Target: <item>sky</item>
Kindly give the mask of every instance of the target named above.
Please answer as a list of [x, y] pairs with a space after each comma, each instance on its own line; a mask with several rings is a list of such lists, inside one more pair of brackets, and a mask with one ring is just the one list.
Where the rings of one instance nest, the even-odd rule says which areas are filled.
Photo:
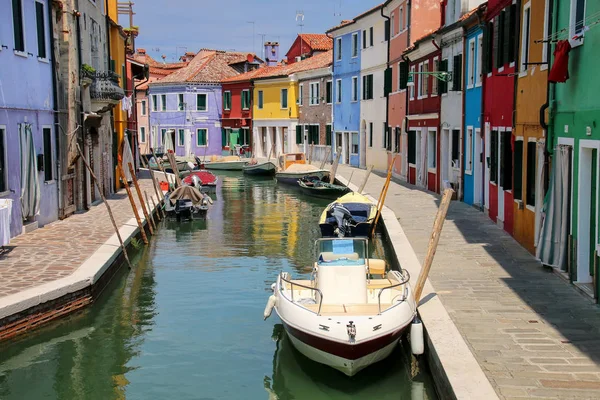
[[[280, 45], [279, 57], [283, 58], [301, 29], [305, 33], [323, 33], [344, 19], [350, 19], [384, 1], [381, 0], [200, 0], [134, 0], [134, 25], [139, 26], [140, 33], [136, 40], [136, 47], [145, 49], [153, 58], [160, 60], [161, 55], [165, 55], [167, 62], [176, 60], [182, 54], [187, 51], [197, 52], [201, 48], [255, 52], [260, 57], [262, 53], [263, 35], [265, 41], [278, 41]], [[301, 28], [296, 21], [297, 10], [304, 13], [304, 26]], [[121, 16], [120, 23], [126, 28], [129, 24], [128, 17]]]

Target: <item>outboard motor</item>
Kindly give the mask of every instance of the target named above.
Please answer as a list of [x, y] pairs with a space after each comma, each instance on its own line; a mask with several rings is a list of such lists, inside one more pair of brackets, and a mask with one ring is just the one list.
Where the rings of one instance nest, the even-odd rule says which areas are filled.
[[193, 205], [192, 200], [188, 199], [177, 199], [175, 206], [175, 211], [178, 221], [183, 218], [188, 219], [192, 219]]
[[341, 204], [333, 204], [331, 211], [332, 216], [335, 218], [337, 225], [337, 231], [338, 237], [345, 237], [346, 233], [350, 233], [351, 228], [354, 224], [354, 220], [349, 210]]

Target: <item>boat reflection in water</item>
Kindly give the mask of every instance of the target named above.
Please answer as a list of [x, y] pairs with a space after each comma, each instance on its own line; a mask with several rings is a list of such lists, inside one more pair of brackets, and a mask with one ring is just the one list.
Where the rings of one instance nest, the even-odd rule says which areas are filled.
[[[329, 399], [335, 400], [340, 399], [397, 399], [428, 400], [437, 398], [432, 388], [430, 377], [424, 373], [412, 373], [410, 348], [406, 342], [402, 342], [388, 358], [364, 370], [359, 374], [353, 377], [346, 377], [343, 373], [321, 364], [314, 362], [300, 354], [293, 346], [284, 329], [283, 324], [274, 324], [272, 339], [277, 343], [273, 359], [273, 366], [272, 377], [264, 376], [264, 386], [270, 400], [308, 399], [312, 400]], [[410, 382], [410, 385], [400, 386], [399, 382]]]

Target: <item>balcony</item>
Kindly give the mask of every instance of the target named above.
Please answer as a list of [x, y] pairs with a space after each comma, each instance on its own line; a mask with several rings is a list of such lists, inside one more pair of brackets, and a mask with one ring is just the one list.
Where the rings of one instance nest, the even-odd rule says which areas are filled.
[[119, 85], [120, 76], [111, 71], [106, 71], [102, 72], [96, 71], [92, 71], [84, 69], [82, 72], [82, 82], [87, 82], [92, 81], [89, 85], [90, 89], [90, 96], [92, 104], [100, 105], [104, 108], [117, 104], [124, 96], [124, 90]]

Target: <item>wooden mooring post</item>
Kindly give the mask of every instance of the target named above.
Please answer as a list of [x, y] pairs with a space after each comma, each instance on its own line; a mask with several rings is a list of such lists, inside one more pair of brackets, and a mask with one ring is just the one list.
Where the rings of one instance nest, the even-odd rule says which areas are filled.
[[414, 291], [415, 302], [418, 305], [425, 283], [432, 265], [445, 219], [447, 214], [448, 209], [451, 202], [454, 191], [448, 187], [444, 192], [438, 212], [435, 219], [431, 236], [429, 241], [428, 250], [417, 281]]
[[121, 164], [120, 161], [117, 165], [117, 170], [119, 175], [123, 181], [125, 190], [126, 190], [131, 205], [143, 240], [146, 245], [149, 243], [148, 239], [146, 235], [145, 229], [140, 218], [137, 208], [128, 183]]
[[150, 234], [154, 236], [154, 230], [155, 228], [153, 222], [148, 213], [144, 199], [136, 177], [134, 169], [131, 163], [128, 163], [129, 170], [131, 174], [133, 183], [135, 188], [138, 195], [139, 200], [141, 204], [143, 213], [149, 228]]
[[[147, 191], [144, 191], [145, 198], [147, 203], [149, 207], [152, 207], [151, 211], [149, 213], [151, 221], [156, 230], [156, 223], [154, 220], [154, 215], [153, 210], [157, 209], [156, 208], [156, 206], [153, 200], [151, 204], [150, 199], [147, 193]], [[157, 210], [157, 214], [158, 216], [158, 212]]]
[[157, 213], [157, 219], [162, 220], [165, 216], [165, 214], [163, 209], [162, 208], [162, 201], [164, 197], [163, 195], [162, 197], [162, 191], [155, 175], [155, 171], [151, 169], [148, 162], [145, 158], [146, 157], [142, 155], [142, 159], [144, 159], [148, 167], [155, 192], [155, 193], [157, 197], [158, 207], [159, 211]]
[[368, 179], [374, 167], [374, 165], [370, 165], [368, 169], [364, 179], [357, 192], [360, 194], [362, 193], [366, 185]]
[[79, 155], [82, 159], [99, 192], [102, 199], [105, 205], [114, 229], [121, 246], [125, 259], [128, 265], [129, 269], [132, 269], [132, 265], [130, 261], [128, 256], [126, 247], [124, 242], [120, 234], [119, 229], [114, 218], [111, 208], [106, 199], [95, 175], [92, 169], [88, 163], [78, 143], [76, 143], [77, 148]]
[[397, 155], [392, 158], [392, 161], [388, 169], [386, 180], [382, 189], [377, 205], [377, 210], [376, 215], [371, 234], [374, 235], [377, 225], [379, 219], [385, 202], [391, 179], [392, 174], [392, 170], [395, 159], [398, 155]]
[[339, 151], [335, 160], [332, 164], [332, 166], [330, 170], [330, 184], [333, 184], [335, 181], [335, 177], [340, 158], [341, 158], [341, 150], [340, 153]]

